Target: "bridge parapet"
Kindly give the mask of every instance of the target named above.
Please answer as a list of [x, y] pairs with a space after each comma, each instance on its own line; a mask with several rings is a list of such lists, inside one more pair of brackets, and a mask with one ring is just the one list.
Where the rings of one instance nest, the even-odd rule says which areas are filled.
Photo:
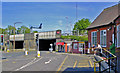
[[[16, 34], [15, 36], [15, 40], [18, 41], [24, 40], [24, 34]], [[14, 35], [10, 35], [10, 41], [14, 41]]]
[[39, 34], [39, 39], [52, 39], [57, 38], [56, 35], [56, 31], [49, 31], [47, 32], [43, 32], [35, 33], [34, 36], [35, 40], [36, 38], [36, 34]]

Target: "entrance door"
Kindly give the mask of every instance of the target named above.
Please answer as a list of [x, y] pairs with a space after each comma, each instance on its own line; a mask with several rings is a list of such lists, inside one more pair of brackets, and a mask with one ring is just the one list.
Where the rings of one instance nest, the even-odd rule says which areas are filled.
[[72, 49], [73, 53], [79, 53], [79, 49], [78, 42], [73, 42], [73, 48]]
[[79, 43], [79, 53], [83, 54], [84, 43], [83, 45], [83, 43]]

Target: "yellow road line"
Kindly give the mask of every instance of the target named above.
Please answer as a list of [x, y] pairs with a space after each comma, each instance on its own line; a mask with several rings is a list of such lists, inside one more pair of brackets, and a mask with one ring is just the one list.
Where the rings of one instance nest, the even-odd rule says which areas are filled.
[[89, 65], [84, 65], [86, 66], [77, 66], [78, 68], [83, 67], [89, 67]]
[[68, 57], [68, 55], [67, 55], [59, 68], [58, 71], [60, 71], [63, 65]]
[[89, 64], [90, 62], [91, 67], [93, 67], [91, 60], [89, 60]]
[[47, 52], [48, 55], [50, 52]]
[[4, 62], [9, 60], [7, 59], [5, 60], [0, 60], [0, 62]]
[[75, 61], [73, 68], [75, 68], [77, 63], [77, 61]]
[[78, 63], [81, 64], [89, 64], [87, 63]]
[[17, 62], [13, 62], [11, 63], [15, 63]]

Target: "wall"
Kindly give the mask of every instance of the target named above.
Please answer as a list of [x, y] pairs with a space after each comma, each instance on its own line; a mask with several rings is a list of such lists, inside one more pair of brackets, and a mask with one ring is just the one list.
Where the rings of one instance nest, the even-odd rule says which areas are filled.
[[[116, 35], [117, 41], [116, 42], [120, 42], [120, 41], [118, 41], [117, 32], [118, 34], [117, 27], [119, 24], [120, 26], [120, 17], [118, 17], [115, 22], [116, 24]], [[118, 46], [117, 48], [119, 48]]]
[[36, 43], [34, 36], [34, 33], [28, 33], [24, 35], [24, 48], [27, 49], [36, 49], [37, 48]]
[[[109, 41], [113, 40], [112, 39], [112, 35], [114, 31], [114, 26], [113, 25], [109, 25], [107, 26], [103, 26], [98, 28], [90, 29], [88, 31], [88, 46], [90, 42], [91, 45], [91, 32], [96, 31], [97, 31], [97, 43], [100, 43], [100, 30], [106, 30], [107, 33], [106, 38], [107, 41], [106, 42], [107, 46], [104, 48], [109, 48], [110, 44], [109, 46]], [[108, 31], [108, 30], [111, 26], [112, 28], [112, 29]]]

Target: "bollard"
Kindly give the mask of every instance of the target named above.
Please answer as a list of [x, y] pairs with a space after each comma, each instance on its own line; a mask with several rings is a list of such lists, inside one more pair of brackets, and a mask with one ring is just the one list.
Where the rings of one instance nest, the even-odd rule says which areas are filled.
[[7, 53], [9, 53], [9, 49], [7, 49]]
[[37, 57], [40, 57], [40, 51], [37, 51]]
[[90, 49], [88, 49], [87, 53], [90, 53]]
[[28, 51], [25, 51], [25, 55], [28, 55]]

